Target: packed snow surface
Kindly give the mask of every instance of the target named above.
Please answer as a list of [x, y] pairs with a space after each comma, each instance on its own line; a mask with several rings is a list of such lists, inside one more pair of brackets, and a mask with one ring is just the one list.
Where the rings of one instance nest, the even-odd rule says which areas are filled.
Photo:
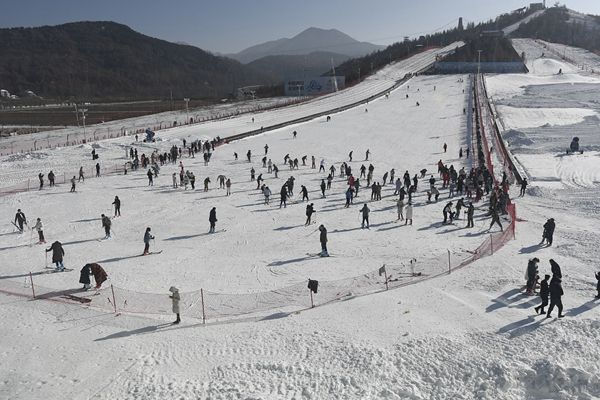
[[[383, 293], [353, 297], [311, 310], [285, 306], [235, 319], [212, 319], [203, 325], [199, 315], [184, 315], [181, 325], [171, 325], [171, 315], [116, 314], [47, 295], [51, 302], [0, 294], [0, 336], [0, 397], [14, 399], [504, 399], [589, 399], [600, 398], [599, 301], [594, 299], [594, 272], [599, 269], [598, 196], [593, 160], [572, 165], [567, 162], [586, 158], [565, 158], [561, 171], [545, 168], [544, 176], [557, 182], [552, 188], [535, 179], [524, 198], [515, 199], [519, 219], [515, 238], [497, 252], [451, 274]], [[382, 201], [370, 201], [370, 192], [363, 185], [355, 204], [345, 209], [339, 167], [353, 149], [352, 170], [357, 173], [361, 164], [374, 163], [377, 182], [393, 167], [398, 178], [407, 170], [413, 175], [423, 167], [435, 175], [437, 160], [470, 168], [470, 159], [458, 158], [458, 149], [467, 145], [465, 108], [469, 91], [467, 77], [450, 76], [434, 77], [422, 76], [409, 81], [388, 96], [345, 112], [268, 133], [218, 147], [208, 167], [184, 154], [183, 165], [196, 174], [196, 191], [171, 188], [171, 174], [178, 171], [177, 164], [164, 166], [151, 188], [143, 171], [87, 179], [71, 194], [67, 185], [1, 197], [0, 216], [6, 222], [0, 233], [1, 288], [27, 285], [30, 270], [36, 283], [59, 293], [66, 289], [79, 294], [79, 270], [86, 262], [99, 261], [108, 272], [109, 284], [149, 294], [149, 298], [168, 302], [169, 287], [176, 284], [182, 291], [202, 288], [221, 293], [259, 293], [316, 278], [322, 283], [373, 271], [383, 264], [407, 265], [411, 258], [417, 258], [416, 270], [426, 272], [435, 260], [443, 269], [447, 250], [454, 256], [473, 249], [487, 237], [486, 201], [478, 204], [474, 229], [464, 229], [464, 219], [442, 227], [440, 213], [449, 193], [444, 189], [438, 203], [426, 204], [426, 179], [420, 180], [415, 202], [413, 227], [397, 223], [392, 185], [385, 186]], [[524, 273], [528, 258], [540, 257], [540, 275], [549, 274], [551, 257], [562, 266], [566, 318], [560, 320], [536, 315], [532, 308], [540, 299], [523, 295]], [[28, 158], [2, 158], [2, 182], [32, 177], [51, 168], [73, 175], [80, 165], [92, 168], [89, 146], [32, 153]], [[185, 139], [206, 139], [233, 131], [228, 120], [201, 126], [168, 130], [155, 144], [141, 145], [125, 137], [96, 143], [102, 164], [122, 164], [129, 145], [141, 153], [167, 149]], [[29, 232], [19, 235], [9, 223], [20, 207], [32, 222], [40, 215], [48, 241], [61, 240], [65, 245], [65, 262], [72, 272], [45, 274], [43, 246], [30, 246]], [[317, 186], [325, 175], [310, 168], [310, 155], [338, 169], [332, 188], [322, 200]], [[100, 213], [110, 213], [115, 194], [122, 199], [122, 216], [113, 220], [114, 238], [101, 242]], [[278, 209], [278, 189], [291, 174], [296, 178], [295, 197], [286, 208]], [[307, 186], [318, 224], [304, 227], [304, 204], [296, 197], [301, 185]], [[265, 205], [248, 172], [252, 165], [274, 192], [271, 205]], [[550, 216], [558, 220], [553, 247], [539, 247], [542, 225]], [[318, 223], [328, 226], [330, 258], [314, 258], [305, 254], [319, 252]], [[522, 76], [504, 75], [502, 90], [507, 99], [521, 95]], [[151, 247], [164, 253], [141, 258], [143, 230], [149, 225], [157, 238]], [[308, 165], [291, 172], [281, 161], [288, 152], [293, 158], [308, 155]], [[556, 165], [557, 153], [522, 143], [543, 162]], [[260, 165], [266, 143], [269, 157], [281, 168], [278, 180]], [[372, 211], [370, 230], [360, 228], [359, 210], [366, 198]], [[226, 196], [215, 180], [220, 173], [232, 178], [232, 196]], [[208, 211], [217, 206], [217, 234], [208, 235]], [[589, 171], [584, 187], [574, 188], [567, 176]], [[211, 177], [210, 191], [202, 192], [202, 180]], [[111, 297], [106, 283], [97, 298]], [[570, 134], [565, 132], [555, 139], [570, 142]], [[245, 161], [246, 150], [252, 150], [252, 164]], [[546, 129], [542, 123], [533, 125], [532, 132]], [[528, 173], [535, 176], [530, 163], [523, 163]], [[510, 189], [514, 199], [519, 188]]]

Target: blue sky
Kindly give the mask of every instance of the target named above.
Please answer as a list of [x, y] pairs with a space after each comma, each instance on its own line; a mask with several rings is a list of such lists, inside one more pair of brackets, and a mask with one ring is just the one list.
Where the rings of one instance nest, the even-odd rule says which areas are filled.
[[[218, 0], [214, 1], [192, 0], [92, 0], [0, 0], [0, 27], [54, 25], [67, 22], [87, 20], [110, 20], [125, 24], [144, 34], [175, 42], [182, 41], [210, 51], [223, 53], [236, 52], [255, 44], [284, 37], [291, 37], [311, 26], [338, 29], [358, 40], [382, 44], [389, 44], [400, 40], [405, 36], [413, 36], [434, 31], [442, 27], [454, 26], [461, 15], [467, 21], [481, 21], [529, 4], [529, 1], [509, 0], [330, 0]], [[560, 2], [577, 11], [600, 15], [600, 0], [569, 0]]]

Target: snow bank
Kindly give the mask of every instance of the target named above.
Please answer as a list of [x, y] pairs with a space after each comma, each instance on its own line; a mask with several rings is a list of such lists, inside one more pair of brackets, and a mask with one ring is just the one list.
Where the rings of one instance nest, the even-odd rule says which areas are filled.
[[519, 108], [503, 105], [497, 105], [496, 109], [502, 116], [506, 129], [513, 129], [515, 130], [527, 128], [534, 128], [553, 125], [562, 126], [576, 124], [584, 121], [585, 117], [596, 116], [599, 114], [594, 110], [589, 109], [567, 108]]

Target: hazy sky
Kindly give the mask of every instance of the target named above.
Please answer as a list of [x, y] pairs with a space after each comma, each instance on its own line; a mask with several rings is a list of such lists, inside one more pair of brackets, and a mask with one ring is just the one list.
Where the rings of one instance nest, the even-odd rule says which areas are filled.
[[[510, 0], [277, 0], [171, 0], [0, 0], [0, 27], [54, 25], [67, 22], [87, 20], [109, 20], [125, 24], [144, 34], [174, 42], [182, 41], [210, 51], [223, 53], [236, 52], [255, 44], [284, 37], [292, 37], [308, 27], [335, 28], [361, 41], [367, 41], [379, 44], [389, 44], [400, 40], [405, 36], [414, 36], [435, 31], [442, 27], [454, 26], [461, 15], [467, 21], [479, 22], [527, 5], [530, 1]], [[581, 12], [600, 15], [600, 0], [565, 0], [560, 3]]]

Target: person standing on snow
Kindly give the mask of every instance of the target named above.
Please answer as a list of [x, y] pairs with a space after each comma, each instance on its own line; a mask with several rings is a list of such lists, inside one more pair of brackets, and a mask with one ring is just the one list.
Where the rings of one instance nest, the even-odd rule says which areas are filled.
[[553, 240], [553, 235], [555, 228], [555, 222], [553, 218], [551, 218], [547, 220], [547, 222], [543, 225], [544, 231], [543, 230], [542, 242], [539, 244], [543, 244], [546, 240], [547, 245], [551, 247]]
[[210, 226], [209, 233], [214, 233], [215, 231], [215, 225], [217, 221], [216, 211], [216, 207], [213, 207], [210, 212], [209, 215], [209, 220]]
[[544, 280], [541, 281], [540, 286], [540, 291], [539, 293], [542, 303], [541, 305], [535, 307], [536, 314], [545, 314], [545, 312], [544, 308], [548, 305], [549, 289], [549, 284], [548, 282], [551, 276], [546, 274]]
[[176, 313], [176, 320], [172, 323], [174, 324], [178, 324], [181, 322], [180, 315], [180, 296], [179, 291], [180, 290], [173, 286], [168, 290], [172, 293], [169, 297], [172, 301], [172, 310], [175, 315]]
[[527, 178], [523, 178], [522, 183], [521, 181], [520, 194], [519, 196], [522, 197], [525, 195], [528, 184]]
[[398, 217], [397, 220], [403, 220], [404, 218], [403, 214], [404, 204], [403, 199], [398, 199], [397, 204], [397, 213]]
[[561, 299], [564, 294], [561, 284], [561, 279], [555, 275], [552, 279], [549, 285], [550, 299], [550, 305], [547, 314], [546, 318], [551, 318], [551, 313], [556, 305], [558, 309], [558, 318], [562, 318], [565, 316], [562, 314], [563, 308], [562, 299]]
[[320, 241], [322, 252], [321, 250], [320, 256], [325, 257], [329, 257], [327, 246], [328, 239], [327, 238], [327, 230], [324, 225], [321, 224], [319, 227], [320, 235]]
[[101, 214], [101, 218], [102, 226], [103, 227], [105, 231], [105, 235], [104, 239], [107, 239], [111, 237], [110, 231], [111, 227], [111, 221], [109, 217], [104, 214]]
[[16, 214], [15, 217], [14, 223], [17, 224], [22, 234], [24, 228], [24, 224], [27, 225], [27, 223], [25, 215], [21, 210], [22, 209], [18, 209]]
[[490, 226], [488, 230], [492, 230], [491, 229], [494, 224], [497, 224], [500, 228], [502, 232], [503, 230], [503, 228], [501, 224], [499, 215], [497, 210], [495, 209], [497, 208], [492, 208], [491, 212], [492, 216], [492, 220], [490, 224]]
[[81, 165], [79, 171], [79, 175], [78, 182], [80, 182], [81, 180], [85, 181], [84, 173], [83, 168]]
[[71, 181], [71, 185], [70, 192], [72, 193], [76, 191], [76, 179], [74, 175], [71, 180], [69, 181]]
[[232, 195], [231, 194], [231, 180], [228, 178], [225, 183], [226, 189], [226, 196]]
[[283, 204], [284, 208], [288, 207], [287, 206], [287, 201], [288, 193], [287, 182], [283, 185], [282, 186], [280, 192], [280, 203], [279, 207], [280, 209]]
[[153, 186], [153, 174], [151, 170], [152, 169], [148, 169], [147, 175], [148, 177], [148, 186]]
[[352, 159], [353, 151], [350, 151], [348, 155], [349, 159], [349, 162], [352, 162]]
[[304, 202], [304, 200], [309, 201], [308, 191], [306, 187], [303, 185], [301, 185], [302, 202]]
[[312, 214], [315, 212], [314, 207], [314, 203], [312, 203], [306, 206], [306, 214], [307, 218], [305, 224], [305, 226], [309, 225], [312, 223], [311, 218]]
[[147, 227], [144, 235], [144, 239], [145, 246], [144, 251], [142, 255], [148, 255], [149, 253], [150, 240], [154, 240], [154, 236], [149, 232], [151, 232], [151, 228], [149, 227]]
[[526, 287], [526, 295], [533, 295], [534, 293], [536, 278], [538, 274], [538, 267], [539, 259], [536, 257], [529, 260], [527, 267], [526, 276], [527, 280]]
[[46, 243], [44, 236], [43, 230], [43, 226], [42, 222], [40, 218], [37, 218], [37, 222], [36, 223], [32, 228], [32, 230], [37, 230], [39, 239], [38, 244]]
[[473, 218], [474, 216], [474, 206], [472, 202], [470, 202], [467, 211], [467, 228], [473, 228], [474, 226]]
[[96, 177], [100, 177], [100, 165], [98, 162], [95, 167], [96, 169]]
[[413, 207], [411, 202], [408, 202], [405, 209], [405, 225], [407, 225], [409, 220], [410, 220], [410, 225], [414, 224], [413, 223]]
[[443, 209], [443, 218], [444, 216], [443, 224], [444, 224], [448, 223], [448, 219], [449, 219], [449, 223], [453, 223], [454, 213], [452, 210], [452, 207], [453, 203], [449, 201]]
[[369, 229], [369, 214], [370, 210], [365, 202], [364, 204], [360, 211], [358, 211], [362, 213], [362, 217], [361, 228], [365, 228], [364, 227], [366, 221], [367, 229]]
[[52, 251], [52, 262], [55, 263], [56, 267], [56, 271], [64, 271], [63, 257], [65, 253], [61, 243], [59, 241], [55, 241], [50, 247], [51, 248], [46, 249], [46, 253]]
[[121, 216], [120, 210], [121, 202], [118, 196], [115, 196], [115, 198], [112, 204], [114, 205], [115, 210], [114, 215], [115, 217], [120, 216]]

